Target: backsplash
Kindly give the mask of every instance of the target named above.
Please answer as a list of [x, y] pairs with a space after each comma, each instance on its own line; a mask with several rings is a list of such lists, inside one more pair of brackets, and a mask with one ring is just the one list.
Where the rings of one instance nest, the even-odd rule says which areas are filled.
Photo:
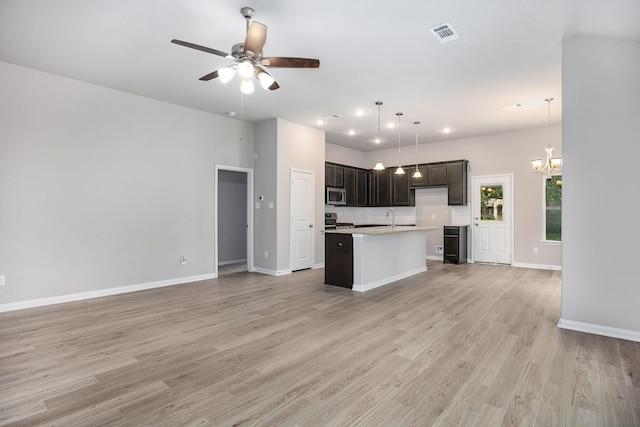
[[[336, 221], [341, 222], [353, 223], [357, 225], [362, 224], [378, 224], [382, 225], [391, 223], [391, 218], [387, 217], [388, 207], [347, 207], [341, 206], [325, 205], [325, 213], [337, 213], [338, 217]], [[415, 207], [394, 207], [395, 219], [397, 225], [416, 225], [416, 212]]]

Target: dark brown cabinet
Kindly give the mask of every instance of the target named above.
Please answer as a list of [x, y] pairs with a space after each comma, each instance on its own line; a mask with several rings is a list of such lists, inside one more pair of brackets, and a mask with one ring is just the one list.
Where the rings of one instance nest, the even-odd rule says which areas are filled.
[[415, 172], [415, 167], [412, 167], [409, 174], [410, 176], [410, 187], [413, 188], [427, 187], [427, 165], [423, 164], [417, 166], [422, 176], [418, 178], [413, 177], [413, 173]]
[[325, 163], [325, 187], [331, 187], [344, 188], [344, 179], [343, 175], [344, 167], [340, 165], [329, 163]]
[[356, 197], [357, 193], [356, 184], [356, 169], [348, 167], [343, 167], [343, 179], [346, 196], [346, 206], [357, 206]]
[[432, 163], [426, 165], [427, 177], [427, 187], [442, 186], [446, 186], [448, 182], [447, 181], [447, 163]]
[[392, 173], [392, 169], [386, 169], [382, 171], [374, 171], [375, 185], [374, 196], [375, 194], [375, 199], [374, 206], [392, 206], [392, 200], [391, 196], [392, 190], [392, 179], [391, 177]]
[[396, 174], [392, 174], [392, 206], [411, 206], [411, 192], [409, 184], [409, 180], [410, 176], [409, 172], [409, 168], [405, 168], [405, 173], [400, 175]]
[[443, 263], [453, 263], [458, 264], [467, 262], [467, 226], [444, 226], [444, 254]]
[[368, 197], [369, 171], [357, 169], [356, 172], [356, 181], [355, 202], [356, 206], [366, 206], [368, 203]]
[[467, 180], [468, 160], [457, 160], [457, 161], [430, 163], [417, 165], [423, 177], [417, 178], [412, 177], [416, 166], [405, 166], [405, 175], [395, 175], [395, 168], [389, 168], [382, 171], [367, 170], [354, 167], [330, 163], [325, 163], [325, 186], [330, 187], [346, 188], [346, 206], [413, 206], [415, 202], [415, 188], [441, 187], [446, 186], [448, 190], [448, 206], [467, 205], [467, 193], [468, 187]]
[[467, 205], [467, 169], [468, 163], [466, 160], [447, 162], [447, 175], [448, 197], [448, 205], [452, 206]]
[[325, 233], [325, 284], [348, 288], [352, 288], [353, 284], [353, 239], [351, 234]]

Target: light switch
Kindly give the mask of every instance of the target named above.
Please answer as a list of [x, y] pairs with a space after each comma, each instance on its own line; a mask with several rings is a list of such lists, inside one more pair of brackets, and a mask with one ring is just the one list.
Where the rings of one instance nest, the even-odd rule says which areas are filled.
[[269, 209], [273, 209], [273, 202], [269, 202], [269, 206], [268, 204]]
[[255, 205], [255, 209], [260, 209], [261, 205], [261, 204], [260, 202], [256, 202]]

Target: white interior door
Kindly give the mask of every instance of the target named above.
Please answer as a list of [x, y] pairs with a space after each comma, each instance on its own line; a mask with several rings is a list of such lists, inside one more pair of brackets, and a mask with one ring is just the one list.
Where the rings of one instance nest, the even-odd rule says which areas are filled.
[[512, 175], [501, 175], [499, 176], [473, 177], [473, 219], [472, 224], [473, 258], [475, 262], [511, 264], [512, 260], [512, 224], [513, 208]]
[[291, 240], [291, 271], [311, 268], [313, 264], [314, 232], [314, 175], [312, 171], [306, 171], [291, 169], [291, 198], [290, 202], [291, 210], [291, 226], [290, 230]]

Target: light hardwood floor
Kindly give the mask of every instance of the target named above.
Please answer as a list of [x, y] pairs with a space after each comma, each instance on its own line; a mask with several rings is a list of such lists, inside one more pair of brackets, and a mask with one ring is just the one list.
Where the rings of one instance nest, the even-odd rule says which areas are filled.
[[428, 262], [429, 271], [363, 294], [323, 285], [324, 269], [310, 270], [279, 277], [242, 273], [190, 284], [0, 314], [0, 425], [94, 426], [105, 425], [154, 426], [210, 425], [345, 426], [463, 425], [640, 426], [640, 343], [558, 329], [560, 290], [560, 272], [487, 265], [456, 265]]

